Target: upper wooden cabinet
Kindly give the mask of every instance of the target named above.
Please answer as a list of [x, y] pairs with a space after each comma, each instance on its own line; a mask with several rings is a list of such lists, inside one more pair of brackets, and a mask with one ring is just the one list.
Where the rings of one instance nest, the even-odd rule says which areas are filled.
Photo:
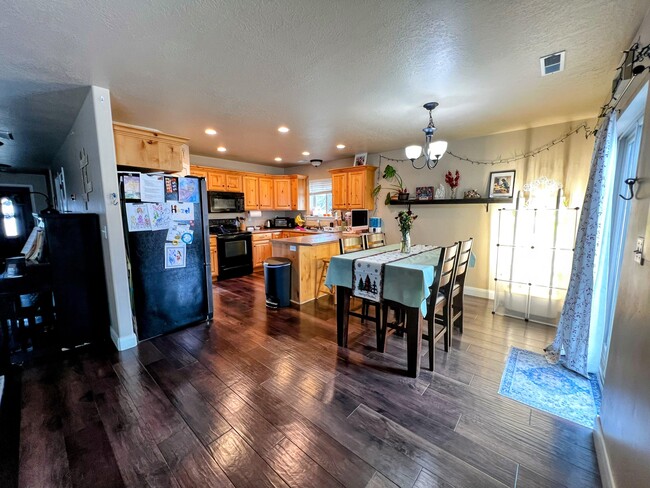
[[268, 177], [261, 176], [258, 178], [259, 184], [259, 210], [274, 210], [274, 182], [272, 178]]
[[207, 186], [209, 191], [226, 191], [227, 187], [226, 178], [226, 172], [217, 170], [212, 170], [208, 170], [208, 182]]
[[226, 175], [226, 191], [233, 192], [243, 192], [242, 180], [242, 176], [238, 174], [228, 173]]
[[291, 180], [288, 178], [277, 178], [273, 180], [274, 188], [274, 208], [280, 210], [291, 210]]
[[307, 177], [303, 175], [289, 175], [291, 186], [291, 210], [303, 211], [308, 210], [307, 202], [308, 198], [307, 191]]
[[374, 210], [374, 199], [371, 195], [375, 180], [375, 173], [378, 167], [370, 166], [354, 166], [356, 167], [341, 168], [330, 170], [332, 177], [332, 196], [333, 208], [345, 210], [350, 209], [363, 209]]
[[202, 177], [206, 179], [207, 181], [208, 177], [208, 173], [210, 171], [206, 168], [198, 166], [191, 165], [190, 168], [190, 174], [193, 176]]
[[259, 210], [259, 177], [252, 175], [244, 175], [242, 179], [243, 179], [243, 185], [245, 204], [245, 210]]
[[116, 158], [116, 162], [118, 166], [129, 168], [161, 171], [169, 173], [181, 172], [183, 168], [183, 153], [182, 146], [187, 143], [188, 139], [115, 122], [113, 124]]

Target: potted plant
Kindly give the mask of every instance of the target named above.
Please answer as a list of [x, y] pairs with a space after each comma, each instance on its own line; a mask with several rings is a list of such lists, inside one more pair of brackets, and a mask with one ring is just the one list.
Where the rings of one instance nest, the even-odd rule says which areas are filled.
[[382, 184], [378, 184], [372, 191], [372, 196], [376, 197], [383, 188], [390, 190], [386, 195], [385, 204], [389, 205], [393, 196], [390, 191], [395, 191], [398, 200], [408, 200], [409, 196], [408, 190], [404, 187], [402, 178], [398, 174], [396, 169], [392, 165], [387, 165], [383, 173], [382, 178], [389, 182], [390, 184], [382, 186]]

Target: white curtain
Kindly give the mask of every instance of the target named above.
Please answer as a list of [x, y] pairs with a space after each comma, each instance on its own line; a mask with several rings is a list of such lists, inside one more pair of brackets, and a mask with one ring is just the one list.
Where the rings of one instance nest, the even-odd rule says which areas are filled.
[[607, 295], [604, 277], [607, 269], [607, 247], [602, 245], [609, 232], [607, 214], [611, 204], [613, 173], [615, 165], [617, 140], [616, 127], [616, 117], [613, 112], [604, 122], [598, 132], [591, 164], [590, 173], [579, 223], [570, 281], [561, 315], [555, 340], [547, 349], [547, 359], [552, 362], [560, 361], [560, 354], [564, 354], [561, 364], [576, 372], [587, 377], [590, 370], [596, 371], [602, 338], [605, 302]]

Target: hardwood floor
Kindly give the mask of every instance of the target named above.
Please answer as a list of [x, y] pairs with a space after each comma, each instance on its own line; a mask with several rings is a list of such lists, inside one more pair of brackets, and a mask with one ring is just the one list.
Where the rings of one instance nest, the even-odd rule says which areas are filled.
[[600, 487], [591, 431], [497, 395], [497, 390], [510, 345], [538, 351], [552, 340], [554, 329], [490, 314], [489, 301], [467, 297], [464, 335], [455, 334], [451, 353], [437, 352], [435, 374], [423, 369], [418, 379], [406, 378], [406, 339], [390, 335], [384, 355], [376, 352], [374, 328], [351, 318], [349, 350], [336, 347], [335, 307], [328, 297], [299, 309], [270, 310], [265, 307], [263, 280], [260, 273], [214, 285], [215, 319], [211, 326], [201, 325], [143, 343], [126, 353], [85, 351], [54, 364], [31, 368], [23, 372], [19, 483], [20, 487], [252, 487], [281, 486], [304, 487], [563, 487]]

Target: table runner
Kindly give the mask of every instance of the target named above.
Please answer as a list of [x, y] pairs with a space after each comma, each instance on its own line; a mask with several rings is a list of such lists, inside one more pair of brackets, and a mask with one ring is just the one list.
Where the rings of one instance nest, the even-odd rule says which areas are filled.
[[398, 250], [389, 250], [370, 256], [358, 258], [353, 261], [353, 295], [362, 298], [376, 302], [380, 301], [383, 295], [384, 273], [384, 268], [387, 263], [394, 263], [434, 249], [434, 246], [422, 245], [417, 245], [412, 247], [410, 253], [403, 253]]

